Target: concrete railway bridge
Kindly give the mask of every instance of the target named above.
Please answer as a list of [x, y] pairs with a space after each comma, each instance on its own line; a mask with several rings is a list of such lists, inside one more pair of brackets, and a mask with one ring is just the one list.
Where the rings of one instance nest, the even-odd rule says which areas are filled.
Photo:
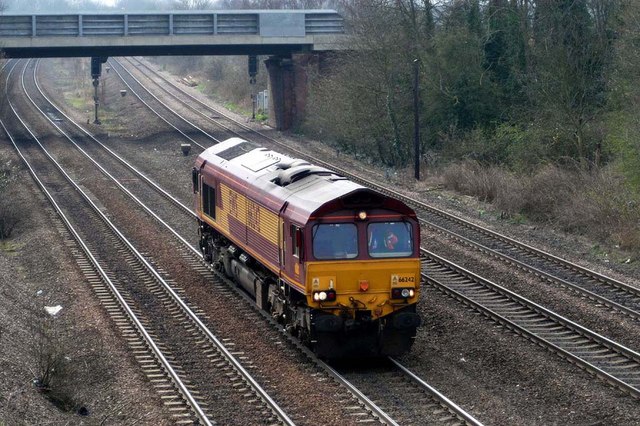
[[[246, 55], [250, 58], [265, 54], [269, 57], [265, 62], [269, 75], [270, 123], [279, 130], [286, 130], [296, 125], [304, 116], [307, 94], [307, 77], [311, 71], [319, 71], [326, 52], [345, 49], [346, 39], [342, 17], [332, 10], [244, 10], [239, 11], [187, 11], [139, 13], [35, 14], [23, 15], [0, 15], [0, 46], [5, 56], [11, 58], [92, 57], [92, 76], [97, 89], [102, 64], [110, 56], [213, 55]], [[253, 82], [258, 68], [250, 66], [248, 78]]]

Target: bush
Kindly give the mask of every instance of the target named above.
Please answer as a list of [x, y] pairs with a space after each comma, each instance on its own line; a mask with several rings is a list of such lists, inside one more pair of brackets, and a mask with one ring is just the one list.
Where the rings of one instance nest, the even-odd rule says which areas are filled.
[[607, 145], [611, 147], [615, 160], [615, 165], [627, 179], [628, 183], [636, 192], [640, 192], [640, 123], [636, 117], [635, 109], [632, 113], [626, 114], [611, 114], [610, 121], [610, 126], [611, 130], [608, 136]]
[[18, 224], [24, 219], [27, 211], [23, 203], [19, 202], [18, 192], [20, 188], [15, 168], [8, 164], [0, 170], [0, 240], [9, 238]]
[[554, 165], [546, 165], [529, 177], [525, 177], [525, 184], [523, 189], [525, 193], [525, 199], [520, 212], [533, 219], [539, 221], [547, 221], [552, 222], [558, 219], [564, 203], [565, 204], [579, 191], [581, 176], [577, 173], [568, 171], [560, 168]]
[[82, 411], [86, 404], [94, 399], [96, 390], [111, 380], [109, 372], [113, 365], [103, 356], [106, 352], [102, 338], [99, 332], [94, 329], [85, 329], [80, 333], [63, 318], [63, 314], [59, 314], [54, 317], [43, 314], [41, 309], [32, 310], [33, 317], [31, 322], [32, 336], [30, 354], [34, 364], [34, 385], [50, 402], [63, 411]]
[[492, 202], [508, 216], [520, 212], [525, 202], [523, 197], [525, 184], [523, 180], [510, 171], [494, 166], [486, 167], [475, 161], [465, 161], [465, 162], [449, 165], [442, 174], [443, 185], [447, 188], [468, 195], [474, 196], [485, 202]]
[[34, 358], [36, 362], [36, 368], [37, 376], [35, 380], [36, 385], [42, 392], [51, 392], [60, 382], [64, 381], [67, 374], [64, 346], [61, 341], [61, 336], [56, 326], [54, 318], [42, 318], [33, 322], [35, 341], [32, 349]]
[[557, 215], [559, 224], [566, 230], [583, 233], [594, 236], [598, 239], [616, 244], [625, 249], [634, 250], [640, 249], [640, 198], [638, 194], [630, 190], [624, 178], [611, 168], [588, 173], [583, 173], [581, 177], [575, 180], [581, 189], [573, 193], [565, 203], [561, 204]]
[[457, 164], [453, 164], [446, 168], [442, 176], [444, 185], [448, 188], [464, 194], [474, 196], [486, 202], [492, 202], [496, 199], [497, 191], [500, 185], [496, 182], [497, 174], [494, 168], [484, 168], [477, 162], [469, 160]]
[[11, 195], [12, 191], [4, 191], [0, 193], [0, 216], [0, 240], [10, 238], [15, 228], [23, 219], [23, 208], [18, 204], [12, 202]]
[[445, 188], [476, 197], [483, 201], [492, 203], [500, 212], [501, 217], [510, 217], [521, 215], [538, 222], [544, 222], [559, 226], [562, 230], [587, 235], [598, 240], [618, 245], [622, 248], [630, 250], [640, 250], [640, 195], [630, 189], [624, 177], [611, 168], [590, 170], [577, 167], [567, 169], [556, 165], [547, 165], [532, 174], [517, 174], [497, 166], [484, 167], [474, 160], [448, 165], [442, 172], [441, 178]]
[[262, 122], [266, 122], [267, 121], [269, 117], [268, 116], [265, 112], [258, 112], [257, 114], [256, 112], [255, 119], [258, 121]]

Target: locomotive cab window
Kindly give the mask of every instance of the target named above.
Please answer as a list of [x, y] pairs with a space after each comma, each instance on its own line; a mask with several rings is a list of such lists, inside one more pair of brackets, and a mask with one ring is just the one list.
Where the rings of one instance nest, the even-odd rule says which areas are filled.
[[357, 231], [356, 225], [348, 223], [343, 223], [339, 224], [321, 224], [313, 226], [313, 254], [315, 258], [319, 260], [336, 259], [350, 259], [358, 256]]
[[373, 258], [392, 257], [405, 257], [413, 255], [413, 248], [412, 229], [410, 223], [406, 222], [380, 222], [378, 223], [370, 223], [367, 228], [367, 243], [369, 254]]
[[214, 187], [212, 187], [203, 182], [202, 183], [202, 205], [203, 213], [213, 219], [215, 219], [215, 191]]
[[192, 170], [192, 185], [193, 193], [195, 194], [199, 192], [199, 181], [200, 171], [195, 166]]
[[302, 257], [303, 238], [302, 229], [294, 225], [291, 225], [290, 230], [291, 238], [292, 242], [291, 247], [292, 245], [292, 253], [295, 258], [301, 259]]

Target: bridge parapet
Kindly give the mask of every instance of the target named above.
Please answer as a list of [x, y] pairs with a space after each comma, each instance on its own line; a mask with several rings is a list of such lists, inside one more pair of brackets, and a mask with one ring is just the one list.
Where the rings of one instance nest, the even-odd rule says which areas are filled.
[[[69, 57], [91, 57], [96, 99], [101, 63], [111, 56], [206, 55], [270, 55], [268, 65], [274, 125], [279, 129], [288, 129], [301, 121], [304, 115], [307, 93], [307, 68], [320, 63], [323, 52], [348, 48], [343, 19], [337, 12], [330, 10], [243, 10], [239, 11], [203, 11], [152, 13], [108, 13], [0, 15], [0, 48], [6, 57], [16, 58]], [[98, 119], [96, 102], [96, 124]]]
[[343, 18], [336, 12], [328, 10], [276, 11], [250, 11], [182, 12], [155, 13], [99, 14], [0, 15], [0, 37], [105, 37], [109, 36], [124, 37], [128, 36], [197, 35], [257, 35], [263, 37], [302, 37], [315, 34], [344, 34]]

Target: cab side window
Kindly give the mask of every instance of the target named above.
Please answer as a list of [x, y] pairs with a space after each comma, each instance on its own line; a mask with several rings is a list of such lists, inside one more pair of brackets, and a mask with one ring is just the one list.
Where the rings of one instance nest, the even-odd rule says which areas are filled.
[[215, 220], [215, 188], [210, 186], [203, 182], [202, 183], [202, 207], [204, 214]]
[[302, 257], [302, 245], [303, 247], [302, 229], [299, 227], [291, 224], [290, 229], [292, 253], [293, 256], [299, 259]]

